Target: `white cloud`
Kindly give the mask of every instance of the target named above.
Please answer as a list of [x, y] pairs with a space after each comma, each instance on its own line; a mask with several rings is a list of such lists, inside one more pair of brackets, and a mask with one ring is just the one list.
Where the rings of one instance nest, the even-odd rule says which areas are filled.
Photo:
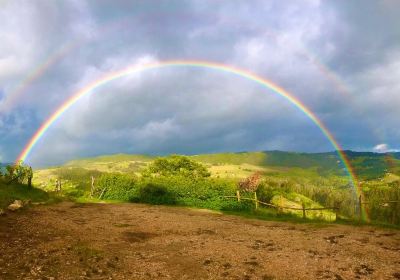
[[389, 146], [386, 144], [379, 144], [377, 145], [372, 149], [376, 152], [381, 153], [385, 153], [389, 151]]
[[394, 149], [390, 148], [388, 144], [381, 143], [383, 144], [379, 144], [374, 147], [373, 150], [374, 151], [378, 153], [397, 152], [399, 152], [400, 150], [398, 149]]

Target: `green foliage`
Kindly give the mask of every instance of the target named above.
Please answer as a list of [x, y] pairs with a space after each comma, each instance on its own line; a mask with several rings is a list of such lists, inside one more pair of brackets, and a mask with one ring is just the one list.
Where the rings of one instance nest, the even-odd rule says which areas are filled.
[[84, 196], [90, 194], [91, 182], [91, 178], [92, 176], [97, 180], [103, 173], [96, 170], [92, 170], [86, 169], [79, 167], [60, 167], [51, 172], [56, 178], [50, 180], [47, 190], [53, 191], [55, 187], [55, 180], [61, 180], [62, 184], [62, 193], [66, 196], [72, 198], [76, 198]]
[[5, 178], [0, 178], [0, 208], [5, 208], [15, 200], [30, 200], [33, 202], [44, 202], [50, 199], [49, 195], [45, 191], [35, 188], [27, 188], [27, 186], [23, 184], [16, 182], [9, 184], [3, 179]]
[[140, 187], [138, 195], [130, 198], [131, 201], [143, 202], [153, 204], [161, 204], [172, 205], [177, 204], [176, 198], [176, 194], [172, 192], [168, 187], [158, 182], [147, 182]]
[[165, 176], [176, 176], [176, 175], [189, 177], [192, 178], [196, 178], [209, 177], [210, 175], [206, 167], [201, 164], [197, 162], [192, 160], [185, 156], [173, 155], [168, 157], [162, 158], [158, 158], [151, 163], [143, 173], [144, 176], [154, 175]]
[[400, 181], [396, 181], [387, 186], [384, 186], [366, 189], [364, 192], [364, 199], [369, 202], [366, 206], [367, 211], [370, 217], [374, 221], [379, 221], [394, 224], [400, 225]]
[[199, 178], [195, 179], [178, 175], [173, 176], [168, 176], [146, 177], [139, 182], [137, 196], [131, 198], [131, 201], [151, 203], [154, 204], [172, 204], [197, 207], [215, 209], [223, 209], [227, 202], [222, 196], [234, 193], [235, 187], [235, 183], [226, 180], [205, 178]]
[[12, 165], [8, 165], [4, 168], [6, 169], [3, 175], [4, 179], [9, 182], [9, 183], [14, 182], [21, 184], [25, 183], [28, 179], [28, 178], [32, 178], [33, 174], [32, 167], [25, 165], [22, 161], [18, 163]]
[[[57, 177], [67, 181], [64, 186], [71, 184], [74, 196], [88, 196], [90, 188], [90, 179], [92, 175], [98, 178], [102, 173], [82, 168], [91, 168], [107, 172], [114, 171], [119, 173], [108, 175], [114, 178], [101, 181], [96, 178], [96, 197], [105, 190], [102, 198], [160, 204], [172, 204], [232, 211], [251, 211], [255, 206], [246, 202], [238, 203], [234, 200], [222, 199], [221, 196], [234, 195], [237, 181], [257, 171], [261, 172], [263, 178], [257, 193], [259, 199], [266, 202], [273, 202], [278, 197], [283, 197], [287, 203], [304, 203], [308, 205], [320, 205], [326, 207], [340, 206], [340, 216], [344, 218], [358, 218], [358, 202], [354, 188], [351, 184], [343, 164], [336, 152], [313, 154], [272, 151], [272, 152], [227, 153], [210, 155], [184, 156], [173, 156], [155, 159], [147, 156], [127, 155], [106, 156], [71, 162], [68, 168], [61, 168], [55, 173]], [[400, 223], [400, 204], [381, 205], [383, 200], [399, 200], [400, 172], [400, 153], [390, 154], [360, 153], [345, 151], [361, 182], [363, 191], [368, 202], [367, 207], [373, 221], [391, 222]], [[143, 177], [127, 179], [122, 173], [131, 174], [142, 171]], [[207, 165], [215, 178], [211, 177], [203, 163]], [[82, 166], [77, 169], [71, 166]]]
[[83, 168], [77, 167], [63, 167], [58, 169], [57, 169], [52, 173], [55, 175], [60, 179], [65, 180], [77, 182], [84, 182], [86, 183], [90, 181], [92, 175], [96, 178], [101, 177], [102, 173], [96, 170], [91, 170]]
[[265, 181], [263, 181], [259, 186], [259, 187], [257, 191], [257, 196], [259, 199], [260, 200], [265, 202], [270, 203], [272, 199], [275, 195], [279, 194], [279, 191], [276, 190], [273, 185], [265, 183]]
[[94, 195], [99, 196], [103, 193], [102, 198], [112, 200], [117, 200], [130, 201], [131, 197], [135, 195], [135, 187], [136, 177], [131, 175], [116, 173], [106, 173], [101, 175], [97, 182]]

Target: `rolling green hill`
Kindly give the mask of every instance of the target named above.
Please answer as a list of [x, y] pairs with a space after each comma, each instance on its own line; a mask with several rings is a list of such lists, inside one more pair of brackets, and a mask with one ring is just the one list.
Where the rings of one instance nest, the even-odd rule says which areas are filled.
[[[260, 200], [281, 206], [301, 208], [303, 203], [311, 207], [329, 207], [340, 204], [340, 216], [345, 217], [357, 217], [358, 195], [350, 181], [340, 157], [335, 152], [319, 153], [304, 153], [273, 151], [249, 152], [190, 155], [188, 158], [201, 163], [207, 168], [211, 176], [206, 180], [192, 180], [185, 177], [164, 176], [146, 177], [146, 172], [141, 172], [155, 161], [157, 156], [120, 154], [78, 159], [57, 167], [35, 170], [33, 185], [45, 191], [54, 191], [56, 181], [61, 179], [63, 186], [62, 195], [80, 201], [91, 201], [91, 199], [108, 199], [122, 201], [167, 203], [220, 210], [232, 209], [248, 211], [248, 205], [222, 199], [221, 197], [235, 195], [239, 180], [250, 176], [256, 172], [262, 173], [263, 183], [258, 192]], [[356, 173], [366, 200], [370, 202], [370, 217], [375, 220], [394, 223], [396, 209], [393, 205], [388, 208], [381, 208], [382, 200], [395, 200], [399, 199], [400, 173], [400, 153], [388, 154], [366, 153], [345, 151]], [[335, 215], [331, 210], [311, 212], [309, 218], [331, 220]], [[296, 210], [283, 212], [296, 216], [301, 215]], [[98, 189], [92, 193], [91, 181]], [[102, 196], [107, 188], [106, 195]]]
[[[243, 152], [194, 155], [190, 156], [194, 160], [201, 162], [211, 167], [227, 165], [233, 166], [248, 165], [241, 168], [250, 170], [254, 169], [261, 168], [268, 173], [276, 173], [298, 170], [303, 170], [314, 173], [320, 176], [346, 176], [346, 171], [343, 163], [336, 152], [316, 153], [304, 153], [277, 151], [266, 151], [264, 152]], [[363, 152], [345, 151], [358, 177], [362, 180], [369, 180], [383, 178], [388, 173], [400, 175], [400, 153], [381, 153]], [[70, 167], [80, 167], [90, 169], [95, 169], [101, 171], [129, 172], [131, 171], [136, 172], [153, 160], [156, 156], [121, 154], [116, 154], [80, 159], [68, 162], [63, 166]]]

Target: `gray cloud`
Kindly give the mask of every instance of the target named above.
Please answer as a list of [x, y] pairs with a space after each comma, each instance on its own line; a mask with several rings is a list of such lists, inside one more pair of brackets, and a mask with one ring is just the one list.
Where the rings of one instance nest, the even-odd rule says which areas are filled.
[[[400, 50], [399, 17], [396, 1], [286, 1], [112, 1], [44, 1], [34, 2], [20, 1], [6, 1], [0, 10], [0, 38], [3, 43], [0, 47], [0, 86], [3, 96], [0, 100], [0, 150], [5, 160], [13, 160], [23, 145], [46, 118], [68, 97], [94, 80], [112, 71], [116, 71], [143, 60], [190, 59], [210, 60], [247, 69], [280, 85], [305, 103], [327, 126], [345, 149], [371, 149], [379, 143], [386, 143], [396, 149], [400, 134], [396, 127], [398, 104]], [[118, 152], [145, 153], [164, 153], [177, 152], [190, 153], [271, 149], [306, 151], [323, 151], [334, 149], [314, 124], [288, 102], [267, 89], [237, 76], [210, 70], [186, 67], [153, 70], [115, 80], [103, 86], [71, 108], [49, 131], [32, 153], [29, 161], [37, 165], [59, 163], [74, 157]], [[22, 82], [43, 65], [49, 66], [24, 91], [14, 104], [9, 102]], [[330, 75], [320, 62], [337, 73]]]

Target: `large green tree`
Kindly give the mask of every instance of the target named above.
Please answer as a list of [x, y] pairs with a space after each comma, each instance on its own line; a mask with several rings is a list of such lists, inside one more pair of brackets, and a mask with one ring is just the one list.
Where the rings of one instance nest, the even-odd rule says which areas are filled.
[[143, 175], [146, 176], [183, 176], [193, 178], [202, 178], [209, 177], [210, 173], [205, 166], [185, 156], [177, 155], [173, 155], [163, 158], [158, 158], [153, 162], [144, 170]]
[[26, 165], [22, 162], [18, 162], [17, 164], [11, 165], [6, 166], [6, 171], [4, 175], [5, 179], [10, 183], [13, 182], [24, 183], [28, 183], [29, 187], [31, 187], [32, 178], [33, 176], [33, 172], [31, 167]]

